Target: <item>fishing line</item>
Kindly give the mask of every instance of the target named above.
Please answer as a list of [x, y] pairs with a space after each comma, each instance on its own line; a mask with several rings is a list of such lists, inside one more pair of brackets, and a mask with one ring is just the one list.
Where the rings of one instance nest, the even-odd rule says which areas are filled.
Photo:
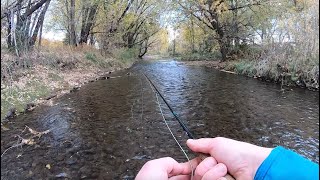
[[[176, 143], [179, 146], [180, 150], [181, 150], [188, 161], [191, 169], [191, 179], [193, 179], [194, 173], [193, 167], [187, 154], [180, 144], [175, 136], [171, 130], [167, 122], [167, 121], [164, 116], [161, 106], [158, 96], [158, 94], [154, 89], [151, 84], [150, 81], [148, 81], [151, 88], [154, 93], [155, 93], [157, 102], [160, 112], [161, 115], [163, 120], [167, 127], [169, 131]], [[145, 77], [147, 78], [146, 75]]]
[[143, 106], [143, 102], [144, 98], [143, 93], [144, 89], [142, 80], [143, 79], [139, 78], [140, 79], [141, 87], [141, 122], [143, 119], [143, 115], [144, 111]]
[[195, 137], [187, 127], [180, 119], [177, 115], [173, 110], [169, 104], [162, 95], [150, 79], [144, 74], [145, 78], [146, 77], [149, 82], [157, 92], [167, 106], [175, 118], [179, 123], [180, 125], [187, 134], [190, 139], [195, 139]]

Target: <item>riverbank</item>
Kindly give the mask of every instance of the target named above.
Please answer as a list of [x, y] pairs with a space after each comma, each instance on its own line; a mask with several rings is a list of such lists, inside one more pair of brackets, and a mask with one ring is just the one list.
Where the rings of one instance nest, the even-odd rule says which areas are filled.
[[319, 64], [312, 67], [308, 70], [299, 70], [287, 68], [286, 66], [275, 63], [268, 64], [268, 66], [266, 62], [256, 62], [241, 60], [234, 60], [223, 62], [212, 60], [201, 60], [189, 61], [181, 58], [178, 60], [185, 64], [191, 66], [201, 66], [206, 67], [213, 68], [230, 73], [236, 74], [243, 75], [265, 81], [278, 83], [281, 84], [281, 87], [284, 91], [284, 86], [291, 87], [297, 86], [302, 88], [306, 88], [313, 91], [319, 91]]
[[102, 56], [98, 50], [90, 47], [79, 47], [75, 49], [71, 49], [68, 47], [60, 47], [58, 48], [44, 48], [25, 54], [20, 57], [14, 55], [4, 49], [1, 49], [1, 121], [28, 111], [32, 111], [35, 107], [41, 104], [45, 104], [50, 105], [51, 99], [76, 90], [86, 83], [101, 79], [106, 79], [109, 73], [129, 67], [137, 60], [128, 54], [123, 55], [124, 51], [114, 55], [106, 57]]

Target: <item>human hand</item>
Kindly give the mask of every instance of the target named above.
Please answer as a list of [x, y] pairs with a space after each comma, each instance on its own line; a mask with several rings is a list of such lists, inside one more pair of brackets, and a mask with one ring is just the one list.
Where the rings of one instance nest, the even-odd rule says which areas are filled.
[[144, 165], [139, 172], [136, 177], [135, 180], [168, 180], [166, 179], [175, 180], [179, 180], [190, 179], [190, 175], [193, 169], [199, 164], [200, 160], [201, 159], [197, 158], [194, 159], [189, 162], [182, 163], [178, 163], [177, 161], [170, 157], [164, 157], [166, 158], [162, 158], [149, 161], [145, 164]]
[[167, 158], [162, 158], [149, 161], [143, 166], [136, 177], [136, 180], [168, 180], [166, 179], [174, 180], [190, 180], [191, 175], [193, 170], [196, 168], [197, 175], [193, 179], [199, 179], [205, 180], [209, 178], [212, 180], [217, 180], [227, 174], [227, 169], [225, 165], [221, 163], [217, 164], [216, 160], [211, 157], [206, 158], [205, 160], [200, 163], [200, 158], [195, 158], [189, 162], [183, 163], [179, 163], [172, 158], [166, 157]]
[[217, 161], [212, 157], [207, 157], [202, 162], [198, 163], [200, 164], [196, 167], [194, 175], [193, 180], [228, 180], [223, 176], [226, 176], [227, 172], [227, 166], [222, 163], [217, 163]]
[[[222, 163], [227, 166], [228, 171], [235, 179], [239, 180], [243, 180], [254, 179], [257, 170], [263, 161], [265, 160], [272, 150], [272, 148], [267, 148], [261, 147], [247, 143], [234, 140], [226, 138], [218, 137], [216, 138], [205, 138], [194, 140], [190, 139], [187, 141], [187, 145], [192, 151], [201, 153], [210, 154], [217, 163]], [[199, 178], [204, 176], [204, 173], [196, 169], [195, 173], [195, 177]], [[213, 173], [211, 173], [205, 177], [213, 176]], [[206, 172], [210, 172], [210, 168], [207, 168]], [[201, 168], [201, 163], [197, 166]]]

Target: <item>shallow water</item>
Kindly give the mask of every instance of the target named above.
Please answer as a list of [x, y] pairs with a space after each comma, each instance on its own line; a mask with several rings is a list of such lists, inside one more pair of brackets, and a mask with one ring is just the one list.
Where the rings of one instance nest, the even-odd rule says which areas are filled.
[[[171, 136], [160, 114], [155, 95], [142, 72], [146, 73], [155, 84], [178, 115], [197, 137], [211, 137], [222, 136], [270, 147], [281, 145], [291, 149], [314, 161], [319, 163], [319, 93], [297, 88], [282, 93], [279, 86], [249, 78], [218, 71], [213, 69], [198, 67], [190, 67], [173, 60], [152, 62], [142, 62], [129, 69], [130, 75], [126, 75], [127, 71], [120, 72], [111, 75], [121, 77], [102, 80], [87, 84], [77, 91], [54, 100], [53, 106], [41, 106], [30, 112], [13, 119], [6, 125], [10, 130], [1, 132], [1, 152], [16, 143], [17, 139], [16, 134], [26, 139], [32, 135], [27, 132], [22, 132], [26, 125], [37, 131], [42, 131], [50, 129], [49, 133], [35, 139], [36, 144], [30, 146], [26, 145], [8, 150], [1, 159], [1, 179], [53, 179], [57, 178], [78, 179], [133, 179], [143, 164], [150, 159], [170, 156], [180, 161], [187, 161]], [[174, 134], [190, 156], [195, 156], [183, 145], [188, 138], [163, 102], [161, 102], [165, 117]]]

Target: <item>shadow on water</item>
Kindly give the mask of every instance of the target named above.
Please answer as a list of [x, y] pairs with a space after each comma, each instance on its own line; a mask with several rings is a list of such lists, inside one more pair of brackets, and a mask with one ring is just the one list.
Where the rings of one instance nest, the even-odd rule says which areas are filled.
[[[143, 164], [150, 159], [170, 156], [185, 162], [185, 158], [174, 141], [161, 118], [155, 96], [148, 83], [141, 73], [145, 73], [152, 79], [176, 112], [197, 137], [209, 137], [222, 136], [270, 147], [281, 145], [292, 149], [315, 162], [319, 162], [319, 94], [301, 89], [296, 89], [282, 93], [279, 86], [206, 68], [194, 67], [189, 67], [172, 60], [171, 61], [141, 62], [130, 69], [131, 75], [127, 76], [125, 72], [120, 72], [113, 76], [121, 75], [121, 77], [98, 81], [85, 85], [78, 91], [66, 95], [54, 101], [52, 106], [42, 106], [29, 113], [19, 116], [6, 124], [10, 130], [1, 130], [1, 152], [15, 143], [17, 139], [16, 135], [26, 138], [30, 135], [23, 131], [26, 125], [38, 131], [42, 131], [50, 129], [49, 133], [35, 139], [36, 144], [13, 148], [7, 151], [1, 159], [1, 179], [53, 179], [57, 178], [80, 179], [133, 179]], [[173, 118], [166, 106], [162, 103], [163, 110], [170, 126], [182, 145], [187, 140], [187, 136]], [[190, 156], [194, 156], [191, 152], [187, 152]]]

